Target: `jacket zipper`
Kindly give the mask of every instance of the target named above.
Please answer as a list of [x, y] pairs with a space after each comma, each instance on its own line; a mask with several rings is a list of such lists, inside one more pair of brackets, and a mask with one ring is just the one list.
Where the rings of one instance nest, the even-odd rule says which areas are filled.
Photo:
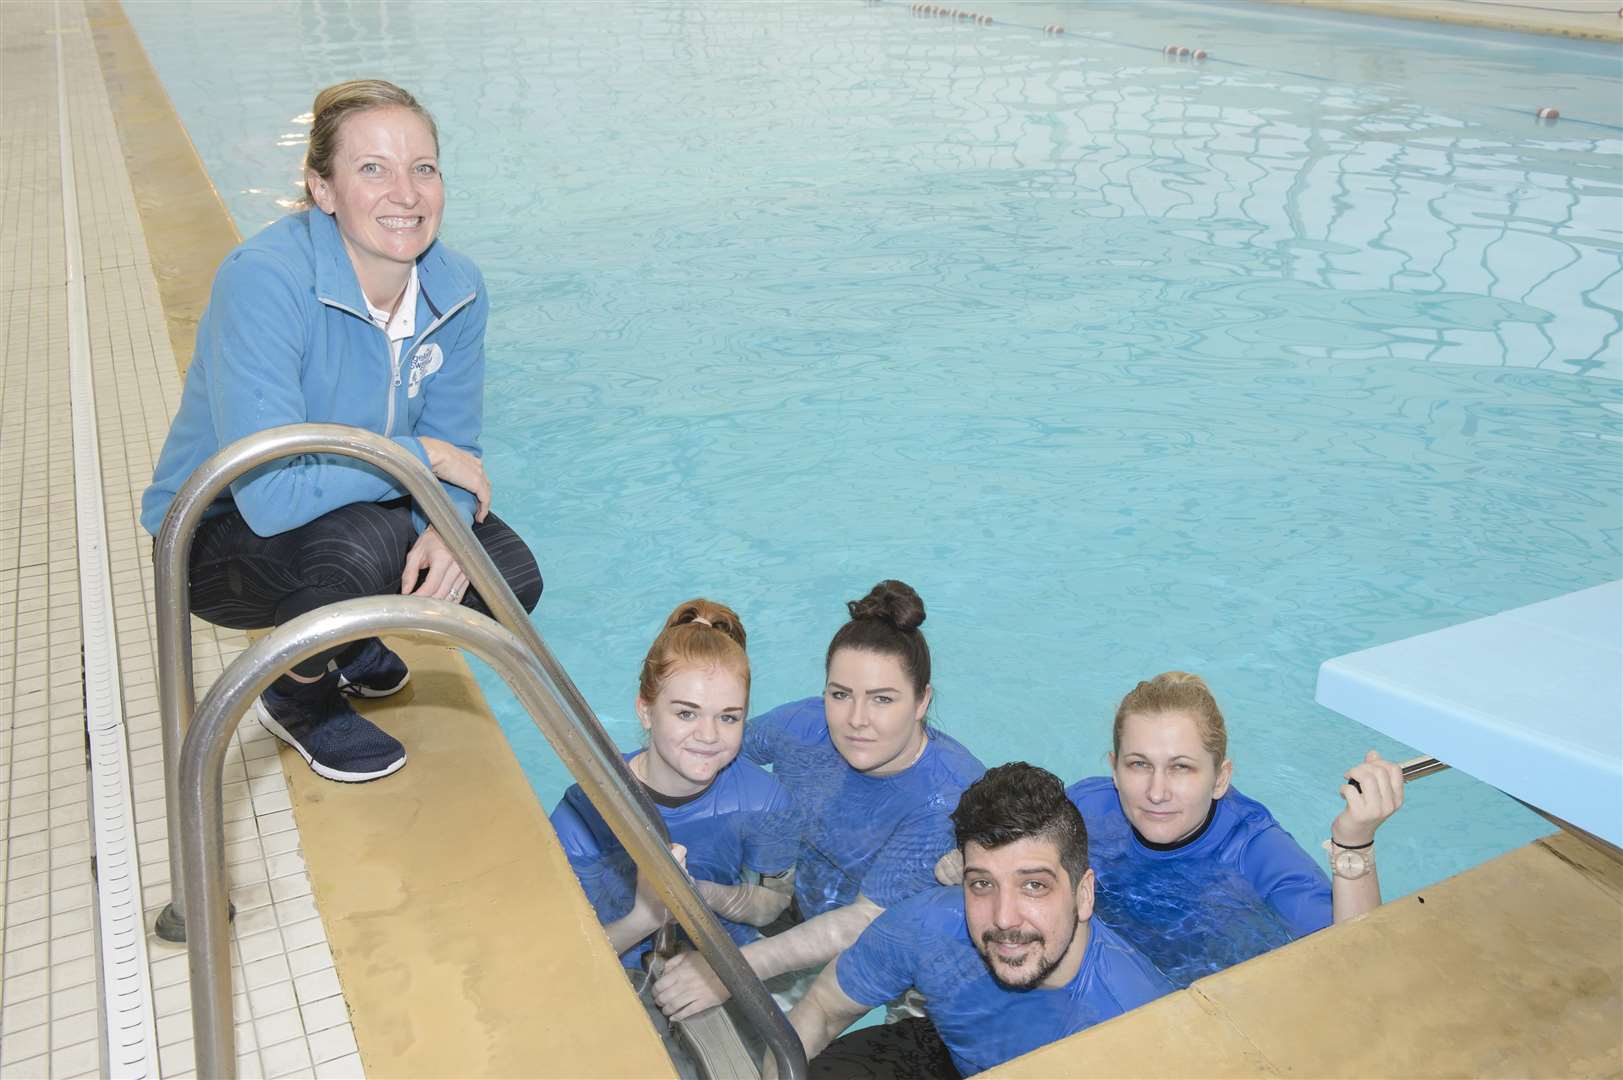
[[[382, 433], [384, 437], [391, 437], [396, 413], [396, 403], [401, 380], [399, 359], [395, 356], [385, 328], [378, 328], [385, 337], [385, 344], [390, 354], [390, 378], [388, 390], [385, 427]], [[473, 300], [477, 294], [471, 293], [459, 302], [448, 309], [430, 324], [413, 342], [413, 352], [450, 317]], [[363, 315], [346, 305], [323, 298], [319, 298], [323, 304], [353, 315], [376, 327], [369, 315]]]

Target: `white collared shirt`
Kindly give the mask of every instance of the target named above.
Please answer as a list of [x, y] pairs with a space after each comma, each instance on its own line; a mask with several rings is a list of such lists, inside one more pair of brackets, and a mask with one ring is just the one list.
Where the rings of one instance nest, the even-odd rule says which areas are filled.
[[415, 334], [415, 313], [419, 291], [417, 267], [414, 263], [403, 294], [391, 319], [389, 312], [376, 307], [366, 298], [369, 315], [374, 324], [385, 331], [390, 343], [392, 369], [398, 370], [402, 343]]

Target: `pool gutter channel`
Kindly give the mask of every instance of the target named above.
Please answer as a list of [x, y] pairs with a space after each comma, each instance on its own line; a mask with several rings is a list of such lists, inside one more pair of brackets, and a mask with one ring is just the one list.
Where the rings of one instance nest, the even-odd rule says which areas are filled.
[[101, 1075], [117, 1078], [159, 1076], [157, 1040], [137, 852], [130, 760], [122, 703], [95, 398], [69, 103], [63, 44], [65, 30], [59, 3], [54, 5], [59, 144], [65, 257], [76, 524], [83, 637], [83, 682], [92, 807], [90, 817], [95, 856], [94, 887], [102, 1027]]

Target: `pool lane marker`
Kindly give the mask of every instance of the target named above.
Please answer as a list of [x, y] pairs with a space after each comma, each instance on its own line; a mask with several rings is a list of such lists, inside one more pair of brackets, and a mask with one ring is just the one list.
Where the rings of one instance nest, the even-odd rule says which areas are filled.
[[[1231, 60], [1213, 61], [1239, 69], [1287, 75], [1312, 81], [1329, 83], [1337, 81], [1328, 76], [1282, 68], [1273, 68]], [[910, 9], [914, 15], [961, 16], [985, 25], [991, 25], [991, 17], [929, 3], [913, 3]], [[1159, 51], [1165, 58], [1201, 64], [1212, 58], [1208, 50], [1173, 44], [1162, 47]], [[1066, 28], [1057, 24], [1048, 24], [1040, 27], [1032, 24], [1006, 23], [1002, 25], [1020, 29], [1038, 31], [1047, 36], [1064, 35]], [[1535, 117], [1548, 127], [1562, 116], [1556, 107], [1544, 106], [1535, 110]], [[1153, 47], [1115, 39], [1097, 38], [1104, 43], [1117, 48], [1153, 51]], [[1571, 119], [1570, 122], [1611, 131], [1623, 131], [1623, 127], [1593, 120]], [[1477, 107], [1503, 112], [1525, 113], [1524, 107], [1481, 103]]]
[[95, 856], [94, 890], [97, 900], [101, 1003], [106, 1049], [100, 1072], [118, 1080], [159, 1076], [157, 1041], [140, 878], [112, 596], [83, 263], [63, 38], [69, 31], [86, 41], [88, 28], [83, 19], [71, 31], [63, 30], [60, 4], [53, 2], [58, 100], [59, 149], [65, 250], [70, 393], [83, 648], [84, 699], [90, 762], [91, 816]]
[[912, 15], [921, 16], [948, 17], [971, 21], [977, 25], [988, 26], [995, 22], [991, 16], [972, 12], [965, 9], [951, 8], [929, 3], [913, 3], [910, 8]]

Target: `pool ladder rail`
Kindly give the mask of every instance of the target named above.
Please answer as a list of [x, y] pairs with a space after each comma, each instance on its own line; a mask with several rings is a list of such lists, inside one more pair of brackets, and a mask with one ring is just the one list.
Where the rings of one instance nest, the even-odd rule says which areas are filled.
[[[331, 424], [297, 424], [262, 431], [226, 446], [202, 464], [176, 494], [157, 537], [155, 574], [159, 671], [172, 899], [159, 918], [159, 936], [187, 943], [197, 1075], [233, 1079], [237, 1068], [231, 980], [222, 790], [225, 750], [245, 711], [282, 671], [333, 646], [383, 634], [403, 632], [474, 652], [504, 679], [665, 904], [732, 995], [733, 1001], [772, 1054], [780, 1078], [804, 1080], [808, 1067], [799, 1037], [669, 851], [669, 830], [598, 720], [428, 467], [395, 442], [366, 430]], [[445, 601], [413, 596], [384, 596], [355, 599], [312, 611], [277, 628], [242, 652], [197, 704], [193, 690], [188, 572], [193, 536], [208, 507], [240, 476], [271, 461], [306, 454], [333, 454], [354, 458], [396, 479], [442, 538], [496, 618]]]

